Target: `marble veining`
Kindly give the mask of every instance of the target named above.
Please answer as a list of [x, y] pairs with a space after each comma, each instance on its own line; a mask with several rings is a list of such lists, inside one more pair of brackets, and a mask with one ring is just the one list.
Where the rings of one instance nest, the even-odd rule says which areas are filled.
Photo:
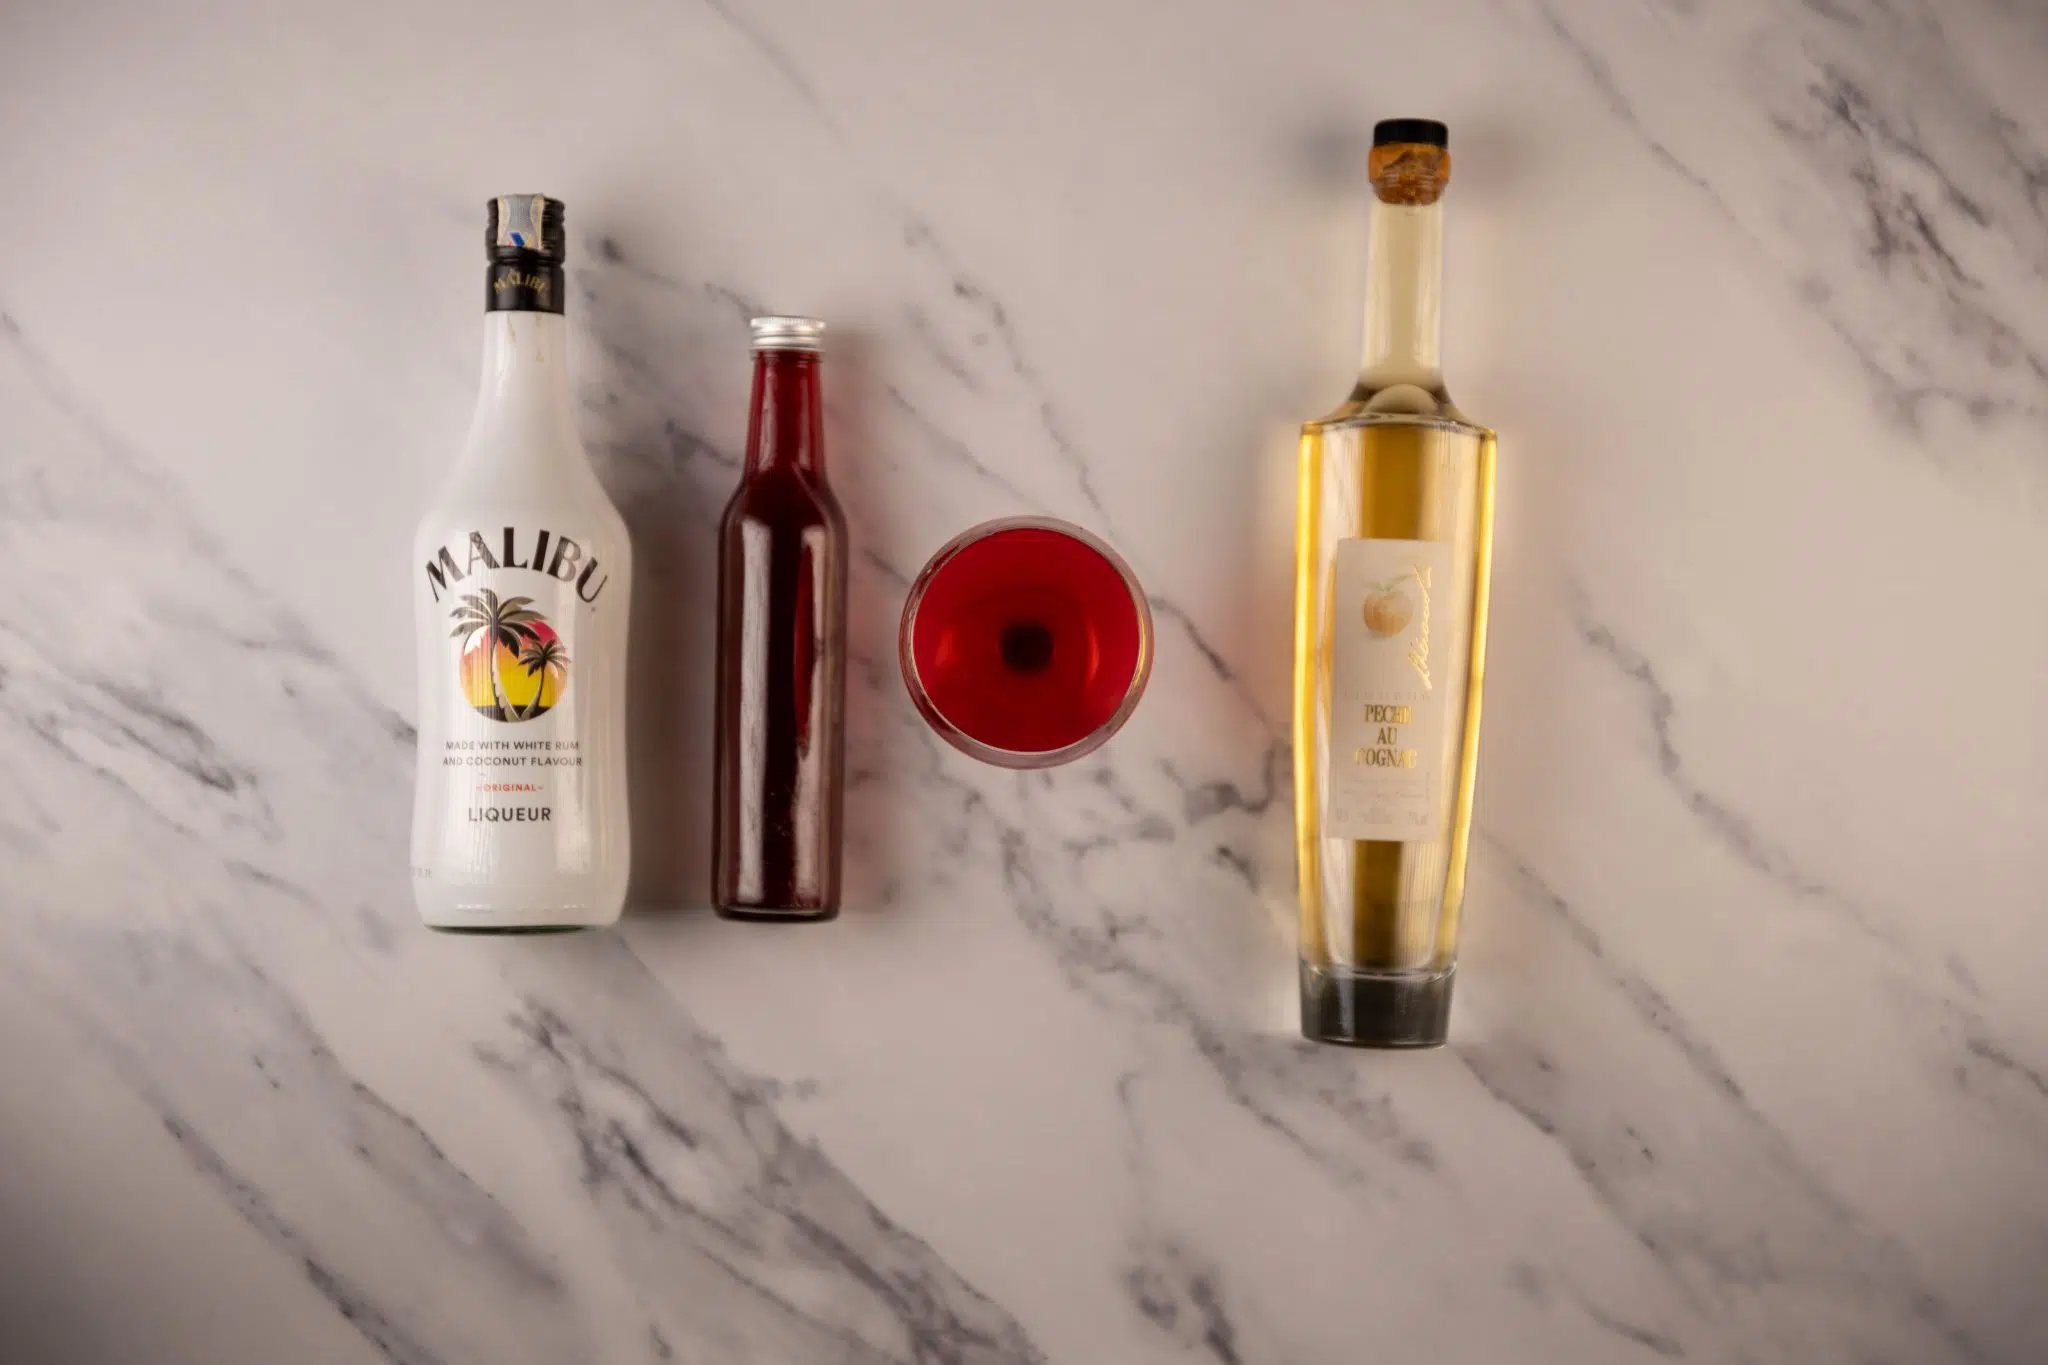
[[[1608, 35], [1572, 24], [1564, 8], [1537, 0], [1533, 9], [1604, 100], [1656, 157], [1780, 269], [1864, 368], [1891, 415], [1916, 432], [1934, 403], [1974, 422], [2019, 418], [2039, 432], [2048, 348], [2037, 327], [2048, 277], [2048, 164], [2037, 144], [2039, 110], [1979, 84], [1955, 37], [2039, 44], [2048, 34], [2039, 13], [2024, 6], [1856, 3], [1765, 6], [1644, 5]], [[1735, 128], [1678, 125], [1642, 112], [1608, 52], [1636, 37], [1731, 81], [1753, 101]], [[1637, 65], [1640, 80], [1667, 79], [1668, 67]]]
[[[586, 10], [370, 5], [343, 30], [230, 3], [183, 17], [116, 3], [21, 9], [0, 20], [0, 397], [0, 856], [0, 1024], [16, 1045], [0, 1108], [0, 1334], [21, 1361], [624, 1362], [1453, 1361], [2034, 1362], [2048, 1333], [2048, 1011], [2042, 1005], [2048, 566], [2039, 453], [2048, 397], [2048, 20], [2001, 0], [1696, 3], [1200, 4], [1176, 15], [1068, 0], [1026, 8], [610, 1]], [[1286, 614], [1292, 425], [1342, 392], [1355, 340], [1362, 174], [1348, 150], [1390, 113], [1444, 116], [1455, 141], [1447, 353], [1461, 403], [1503, 432], [1501, 541], [1478, 837], [1452, 1047], [1411, 1057], [1320, 1050], [1295, 1036]], [[583, 432], [635, 535], [634, 912], [618, 933], [536, 941], [446, 940], [416, 927], [403, 865], [414, 737], [404, 551], [472, 401], [480, 201], [511, 189], [565, 197]], [[720, 925], [703, 910], [712, 528], [741, 461], [747, 316], [791, 308], [827, 316], [830, 464], [853, 527], [848, 914], [802, 930]], [[896, 677], [895, 613], [924, 557], [974, 520], [1028, 512], [1074, 518], [1116, 543], [1148, 586], [1159, 635], [1152, 693], [1113, 745], [1063, 770], [1020, 775], [977, 768], [924, 730]]]

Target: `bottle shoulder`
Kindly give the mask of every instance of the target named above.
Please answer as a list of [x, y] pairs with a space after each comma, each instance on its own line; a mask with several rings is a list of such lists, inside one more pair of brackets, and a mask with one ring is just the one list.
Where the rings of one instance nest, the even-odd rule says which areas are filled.
[[844, 514], [828, 483], [793, 470], [773, 469], [742, 480], [727, 503], [724, 520], [729, 527], [745, 521], [759, 522], [772, 529], [798, 529], [821, 525], [842, 532], [845, 526]]
[[1363, 426], [1426, 426], [1491, 439], [1494, 435], [1492, 429], [1470, 419], [1459, 409], [1440, 380], [1429, 386], [1407, 383], [1376, 384], [1363, 377], [1344, 401], [1329, 413], [1303, 424], [1305, 435]]
[[603, 547], [615, 561], [630, 561], [632, 545], [627, 523], [615, 505], [599, 489], [593, 496], [543, 497], [476, 490], [453, 490], [432, 504], [421, 516], [415, 528], [415, 550], [430, 554], [439, 546], [480, 533], [491, 544], [510, 527], [523, 536], [542, 529], [552, 536], [571, 536]]

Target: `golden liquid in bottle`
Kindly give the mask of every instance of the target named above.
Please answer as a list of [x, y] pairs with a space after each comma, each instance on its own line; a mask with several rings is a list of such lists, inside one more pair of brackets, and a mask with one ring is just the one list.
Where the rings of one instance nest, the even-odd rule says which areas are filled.
[[[1480, 718], [1494, 489], [1495, 434], [1459, 418], [1440, 393], [1358, 395], [1331, 417], [1304, 425], [1300, 446], [1297, 542], [1294, 738], [1304, 1032], [1326, 1041], [1391, 1046], [1441, 1043], [1465, 882]], [[1336, 614], [1335, 567], [1339, 543], [1353, 539], [1443, 542], [1448, 548], [1448, 579], [1431, 594], [1437, 616], [1433, 689], [1440, 689], [1443, 722], [1437, 742], [1417, 754], [1433, 775], [1437, 838], [1399, 841], [1325, 836], [1331, 765], [1354, 761], [1352, 754], [1332, 751], [1332, 666], [1334, 633], [1364, 627]]]

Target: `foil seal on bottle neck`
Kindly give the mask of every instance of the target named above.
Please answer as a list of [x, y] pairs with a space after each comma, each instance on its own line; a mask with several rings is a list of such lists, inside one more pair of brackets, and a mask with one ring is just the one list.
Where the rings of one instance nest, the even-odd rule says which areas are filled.
[[822, 320], [806, 317], [777, 315], [752, 318], [750, 325], [752, 330], [752, 348], [755, 352], [768, 351], [800, 351], [816, 353], [822, 350], [822, 339], [826, 325]]

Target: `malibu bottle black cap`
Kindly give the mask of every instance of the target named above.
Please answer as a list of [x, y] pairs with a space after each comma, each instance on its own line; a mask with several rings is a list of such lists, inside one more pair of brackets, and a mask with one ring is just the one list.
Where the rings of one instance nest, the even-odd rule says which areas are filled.
[[488, 202], [487, 249], [493, 260], [511, 253], [534, 253], [558, 263], [565, 259], [564, 206], [562, 201], [538, 194], [518, 194], [495, 197]]
[[518, 194], [493, 197], [487, 204], [487, 311], [522, 311], [562, 313], [564, 288], [562, 265], [566, 255], [564, 202], [540, 194]]

